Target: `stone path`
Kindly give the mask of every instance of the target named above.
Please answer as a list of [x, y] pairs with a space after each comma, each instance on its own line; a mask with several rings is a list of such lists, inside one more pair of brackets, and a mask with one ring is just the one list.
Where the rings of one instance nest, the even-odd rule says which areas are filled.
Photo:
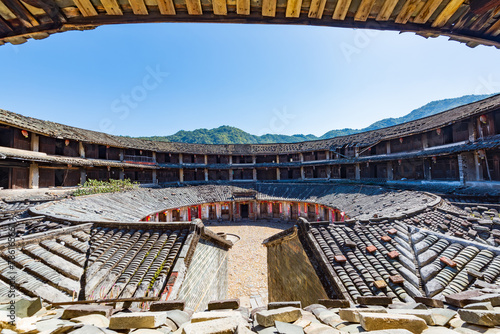
[[229, 252], [229, 279], [228, 298], [239, 298], [242, 306], [253, 308], [268, 304], [267, 263], [267, 255], [266, 248], [262, 245], [262, 241], [271, 236], [281, 231], [292, 227], [294, 223], [289, 223], [262, 221], [244, 221], [236, 223], [230, 222], [212, 223], [208, 223], [207, 227], [215, 232], [221, 232], [235, 234], [241, 238], [233, 247]]

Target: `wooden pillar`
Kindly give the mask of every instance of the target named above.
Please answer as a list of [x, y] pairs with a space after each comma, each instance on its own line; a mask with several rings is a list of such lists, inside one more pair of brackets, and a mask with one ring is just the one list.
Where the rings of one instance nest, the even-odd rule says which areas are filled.
[[422, 136], [422, 148], [424, 149], [428, 148], [428, 140], [427, 133], [423, 133]]
[[208, 165], [208, 155], [205, 154], [204, 157], [204, 164], [207, 165]]
[[[80, 158], [85, 158], [85, 150], [83, 142], [79, 142], [79, 152]], [[120, 160], [123, 160], [123, 150], [120, 150]]]
[[[206, 167], [204, 170], [205, 181], [208, 181], [209, 179], [208, 170]], [[207, 156], [205, 154], [205, 160]]]
[[[83, 185], [86, 181], [86, 172], [85, 168], [81, 168], [80, 171], [80, 184]], [[120, 179], [124, 180], [123, 179], [123, 169], [121, 169], [120, 172]]]
[[229, 164], [232, 165], [233, 164], [232, 155], [229, 155]]
[[424, 179], [427, 180], [431, 180], [431, 164], [429, 160], [424, 158], [423, 163], [424, 175]]
[[389, 154], [391, 153], [391, 150], [390, 141], [387, 141], [386, 144], [386, 153]]
[[182, 168], [179, 170], [179, 180], [182, 184], [184, 181], [184, 172]]
[[253, 168], [253, 181], [257, 181], [257, 172], [256, 168]]
[[157, 175], [157, 171], [158, 170], [154, 169], [152, 171], [152, 182], [155, 184], [159, 183], [158, 182]]
[[360, 180], [360, 167], [359, 163], [357, 164], [355, 164], [355, 178], [356, 180]]
[[305, 175], [304, 168], [302, 165], [300, 168], [301, 178], [301, 180], [304, 180], [305, 179]]
[[353, 148], [355, 149], [355, 156], [356, 158], [359, 157], [359, 147], [357, 147]]
[[254, 154], [252, 157], [252, 162], [255, 166], [256, 162], [256, 157]]
[[218, 203], [216, 205], [216, 218], [219, 219], [220, 219], [221, 215], [221, 205], [222, 204]]
[[479, 154], [476, 150], [474, 153], [474, 161], [475, 167], [476, 181], [480, 181], [483, 180], [482, 170], [480, 160]]
[[29, 183], [28, 187], [31, 189], [38, 189], [39, 187], [39, 168], [37, 163], [32, 162], [29, 167]]
[[473, 118], [468, 122], [468, 126], [469, 140], [470, 142], [474, 142], [476, 140], [477, 136], [477, 134], [474, 120]]
[[280, 164], [278, 163], [280, 163], [279, 155], [276, 155], [276, 163]]
[[181, 153], [179, 153], [179, 164], [183, 164], [183, 154]]
[[466, 166], [464, 163], [464, 158], [462, 154], [458, 154], [457, 157], [458, 161], [458, 165], [460, 182], [463, 184], [465, 184], [466, 176], [465, 178], [466, 170]]
[[303, 163], [304, 161], [303, 153], [299, 153], [300, 162]]
[[330, 160], [330, 151], [326, 151], [326, 160]]
[[233, 169], [229, 169], [229, 181], [233, 181], [233, 177], [234, 177], [233, 173]]
[[39, 152], [39, 136], [37, 134], [33, 133], [31, 133], [31, 150], [35, 152]]
[[393, 175], [392, 162], [390, 161], [388, 162], [387, 163], [387, 180], [393, 180]]
[[332, 166], [326, 166], [327, 170], [326, 168], [327, 174], [327, 178], [330, 179], [331, 177], [331, 170]]
[[154, 150], [152, 153], [153, 162], [156, 162], [157, 161], [156, 157], [156, 153]]
[[279, 180], [280, 180], [280, 168], [276, 168], [276, 179]]

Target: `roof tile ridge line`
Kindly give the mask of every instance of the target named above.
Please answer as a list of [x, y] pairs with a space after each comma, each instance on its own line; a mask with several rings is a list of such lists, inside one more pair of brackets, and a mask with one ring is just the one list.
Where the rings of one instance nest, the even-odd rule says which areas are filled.
[[418, 259], [418, 255], [415, 250], [415, 244], [411, 236], [412, 232], [411, 227], [412, 229], [413, 225], [406, 225], [407, 230], [409, 234], [408, 242], [410, 245], [410, 249], [411, 253], [413, 256], [413, 263], [416, 269], [415, 275], [417, 276], [418, 280], [418, 289], [422, 294], [423, 297], [427, 297], [427, 294], [425, 288], [425, 283], [422, 278], [421, 273], [421, 269], [424, 268], [420, 266]]
[[414, 226], [408, 226], [413, 229], [412, 234], [416, 230], [417, 232], [421, 232], [429, 234], [445, 240], [451, 243], [457, 243], [465, 247], [470, 246], [476, 247], [480, 250], [487, 250], [492, 252], [496, 255], [500, 255], [500, 248], [477, 242], [473, 240], [468, 240], [446, 235], [441, 233]]
[[[88, 227], [92, 227], [92, 223], [87, 223], [76, 225], [66, 227], [49, 231], [36, 233], [24, 236], [16, 237], [16, 248], [23, 246], [31, 241], [38, 239], [41, 241], [59, 235], [64, 234], [68, 232], [82, 230], [86, 229]], [[0, 242], [0, 249], [4, 248], [9, 243], [7, 239]]]
[[[329, 277], [326, 278], [330, 283], [335, 292], [340, 294], [343, 298], [354, 303], [355, 302], [347, 291], [330, 263], [324, 254], [320, 246], [315, 239], [311, 232], [309, 222], [303, 218], [299, 218], [299, 222], [298, 226], [299, 230], [299, 235], [304, 235], [305, 242], [309, 249], [313, 254], [316, 261], [319, 265], [321, 267], [320, 270], [324, 271]], [[317, 270], [311, 262], [315, 271]], [[321, 283], [323, 281], [320, 279]], [[299, 236], [299, 240], [301, 239]]]

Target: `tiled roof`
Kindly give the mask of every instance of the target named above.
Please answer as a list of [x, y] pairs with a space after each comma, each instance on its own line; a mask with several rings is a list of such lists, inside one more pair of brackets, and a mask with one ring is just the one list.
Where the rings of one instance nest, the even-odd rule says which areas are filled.
[[[15, 255], [12, 262], [16, 269], [16, 283], [20, 292], [28, 296], [39, 296], [49, 302], [70, 301], [75, 298], [95, 299], [158, 296], [169, 292], [165, 290], [168, 279], [182, 249], [196, 246], [194, 235], [201, 235], [205, 238], [214, 238], [226, 248], [230, 248], [230, 243], [221, 240], [217, 237], [196, 228], [196, 223], [126, 223], [88, 224], [74, 226], [17, 239]], [[9, 253], [8, 242], [0, 242], [0, 291], [2, 282], [9, 282]]]
[[[396, 301], [412, 302], [416, 296], [442, 298], [447, 295], [467, 290], [480, 281], [488, 283], [500, 283], [500, 248], [472, 241], [470, 237], [463, 238], [439, 233], [439, 226], [443, 220], [449, 220], [448, 226], [456, 226], [456, 217], [449, 219], [448, 215], [436, 210], [401, 221], [387, 221], [366, 223], [336, 224], [303, 223], [298, 225], [304, 232], [298, 234], [305, 237], [309, 246], [317, 249], [327, 261], [326, 265], [339, 280], [335, 281], [342, 286], [337, 290], [345, 291], [346, 297], [355, 300], [360, 296], [387, 296]], [[433, 221], [430, 225], [424, 224], [425, 228], [432, 226], [437, 232], [419, 228], [422, 215]]]
[[142, 189], [129, 192], [72, 198], [52, 203], [43, 204], [31, 210], [35, 215], [45, 215], [73, 221], [126, 221], [139, 220], [153, 213], [169, 209], [206, 203], [219, 202], [228, 202], [233, 200], [233, 192], [241, 192], [251, 188], [257, 190], [256, 199], [262, 201], [301, 201], [321, 204], [344, 210], [349, 217], [361, 219], [370, 219], [375, 213], [379, 216], [395, 216], [423, 209], [436, 204], [441, 200], [437, 197], [426, 193], [409, 191], [391, 191], [377, 186], [316, 184], [259, 183], [250, 185], [246, 188], [223, 185], [211, 185], [155, 189]]

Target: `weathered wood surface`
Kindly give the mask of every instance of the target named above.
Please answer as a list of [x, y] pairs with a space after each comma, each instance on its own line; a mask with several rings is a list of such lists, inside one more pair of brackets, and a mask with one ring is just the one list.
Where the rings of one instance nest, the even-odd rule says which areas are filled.
[[71, 2], [56, 2], [52, 0], [0, 0], [0, 45], [5, 43], [20, 44], [31, 38], [38, 39], [44, 38], [51, 34], [68, 30], [78, 30], [91, 29], [101, 25], [156, 22], [207, 22], [293, 24], [375, 29], [408, 32], [414, 32], [423, 36], [447, 36], [470, 46], [481, 44], [500, 47], [499, 26], [500, 14], [497, 9], [500, 0], [486, 0], [474, 1], [470, 4], [464, 0], [407, 0], [402, 2], [395, 0], [336, 0], [330, 3], [326, 0], [314, 0], [310, 1], [296, 0], [279, 1], [275, 0], [263, 0], [259, 2], [252, 2], [248, 0], [209, 0], [203, 3], [199, 0], [178, 1], [174, 0], [159, 0], [155, 1], [135, 0], [122, 1], [112, 0], [75, 0]]

